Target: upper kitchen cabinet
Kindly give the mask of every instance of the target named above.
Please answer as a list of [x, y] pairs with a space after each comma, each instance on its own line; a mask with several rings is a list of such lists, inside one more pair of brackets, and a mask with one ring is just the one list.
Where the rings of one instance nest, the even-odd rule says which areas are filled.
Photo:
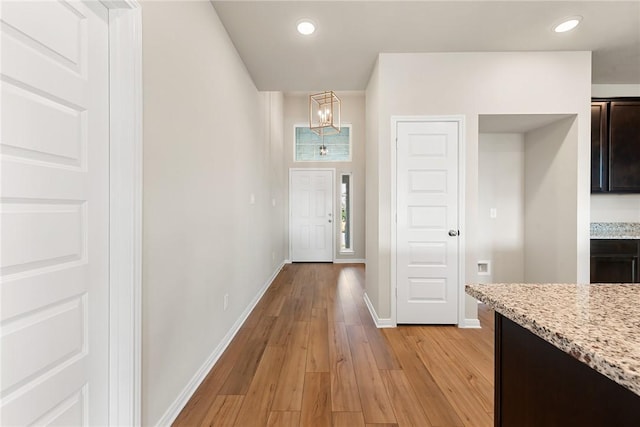
[[591, 115], [592, 163], [591, 173], [592, 185], [592, 192], [640, 193], [640, 98], [618, 98], [614, 99], [594, 99], [592, 103]]
[[608, 151], [607, 136], [608, 102], [592, 102], [591, 107], [591, 192], [601, 192], [608, 191]]
[[609, 191], [616, 192], [640, 192], [640, 100], [635, 101], [614, 101], [610, 103], [609, 112], [609, 153], [610, 157], [609, 180]]

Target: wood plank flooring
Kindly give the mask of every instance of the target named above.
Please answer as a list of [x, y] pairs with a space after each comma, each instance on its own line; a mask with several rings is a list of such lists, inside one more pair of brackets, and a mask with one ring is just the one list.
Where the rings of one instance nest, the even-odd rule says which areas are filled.
[[364, 302], [364, 267], [360, 264], [289, 264], [284, 267], [229, 346], [175, 421], [174, 426], [267, 426], [271, 427], [304, 426], [318, 427], [397, 426], [460, 426], [486, 427], [493, 426], [493, 312], [480, 304], [479, 313], [482, 329], [459, 329], [454, 326], [402, 326], [391, 329], [376, 329]]

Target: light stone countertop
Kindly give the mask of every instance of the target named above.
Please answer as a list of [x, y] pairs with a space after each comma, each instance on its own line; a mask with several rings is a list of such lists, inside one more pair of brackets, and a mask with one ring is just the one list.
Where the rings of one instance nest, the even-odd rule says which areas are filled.
[[475, 284], [466, 286], [466, 293], [485, 303], [499, 313], [530, 331], [565, 352], [640, 396], [640, 285], [626, 284], [608, 284], [586, 285], [563, 284]]
[[593, 222], [590, 227], [590, 235], [591, 239], [640, 239], [640, 223], [629, 223], [615, 222], [611, 223]]

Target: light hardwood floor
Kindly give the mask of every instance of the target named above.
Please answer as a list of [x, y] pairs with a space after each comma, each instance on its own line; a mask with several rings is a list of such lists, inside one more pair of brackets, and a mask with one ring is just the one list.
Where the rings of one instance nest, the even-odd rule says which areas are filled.
[[402, 326], [391, 329], [376, 329], [363, 299], [364, 269], [361, 264], [289, 264], [284, 267], [229, 346], [176, 420], [174, 426], [346, 426], [478, 426], [493, 426], [493, 312], [481, 305], [479, 311], [482, 329], [459, 329], [453, 326]]

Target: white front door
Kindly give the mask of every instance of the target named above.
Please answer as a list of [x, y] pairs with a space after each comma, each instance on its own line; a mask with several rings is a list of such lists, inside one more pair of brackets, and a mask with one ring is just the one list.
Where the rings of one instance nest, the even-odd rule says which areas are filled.
[[397, 122], [397, 212], [396, 247], [397, 323], [434, 324], [458, 324], [459, 267], [458, 210], [458, 163], [459, 125], [456, 121], [412, 122]]
[[290, 209], [291, 261], [296, 262], [333, 262], [334, 210], [333, 204], [334, 174], [333, 170], [292, 170], [290, 172]]
[[3, 1], [1, 23], [2, 64], [1, 69], [1, 185], [0, 204], [2, 235], [1, 250], [0, 320], [1, 324], [1, 425], [108, 425], [109, 225], [109, 121], [108, 12], [100, 2]]

